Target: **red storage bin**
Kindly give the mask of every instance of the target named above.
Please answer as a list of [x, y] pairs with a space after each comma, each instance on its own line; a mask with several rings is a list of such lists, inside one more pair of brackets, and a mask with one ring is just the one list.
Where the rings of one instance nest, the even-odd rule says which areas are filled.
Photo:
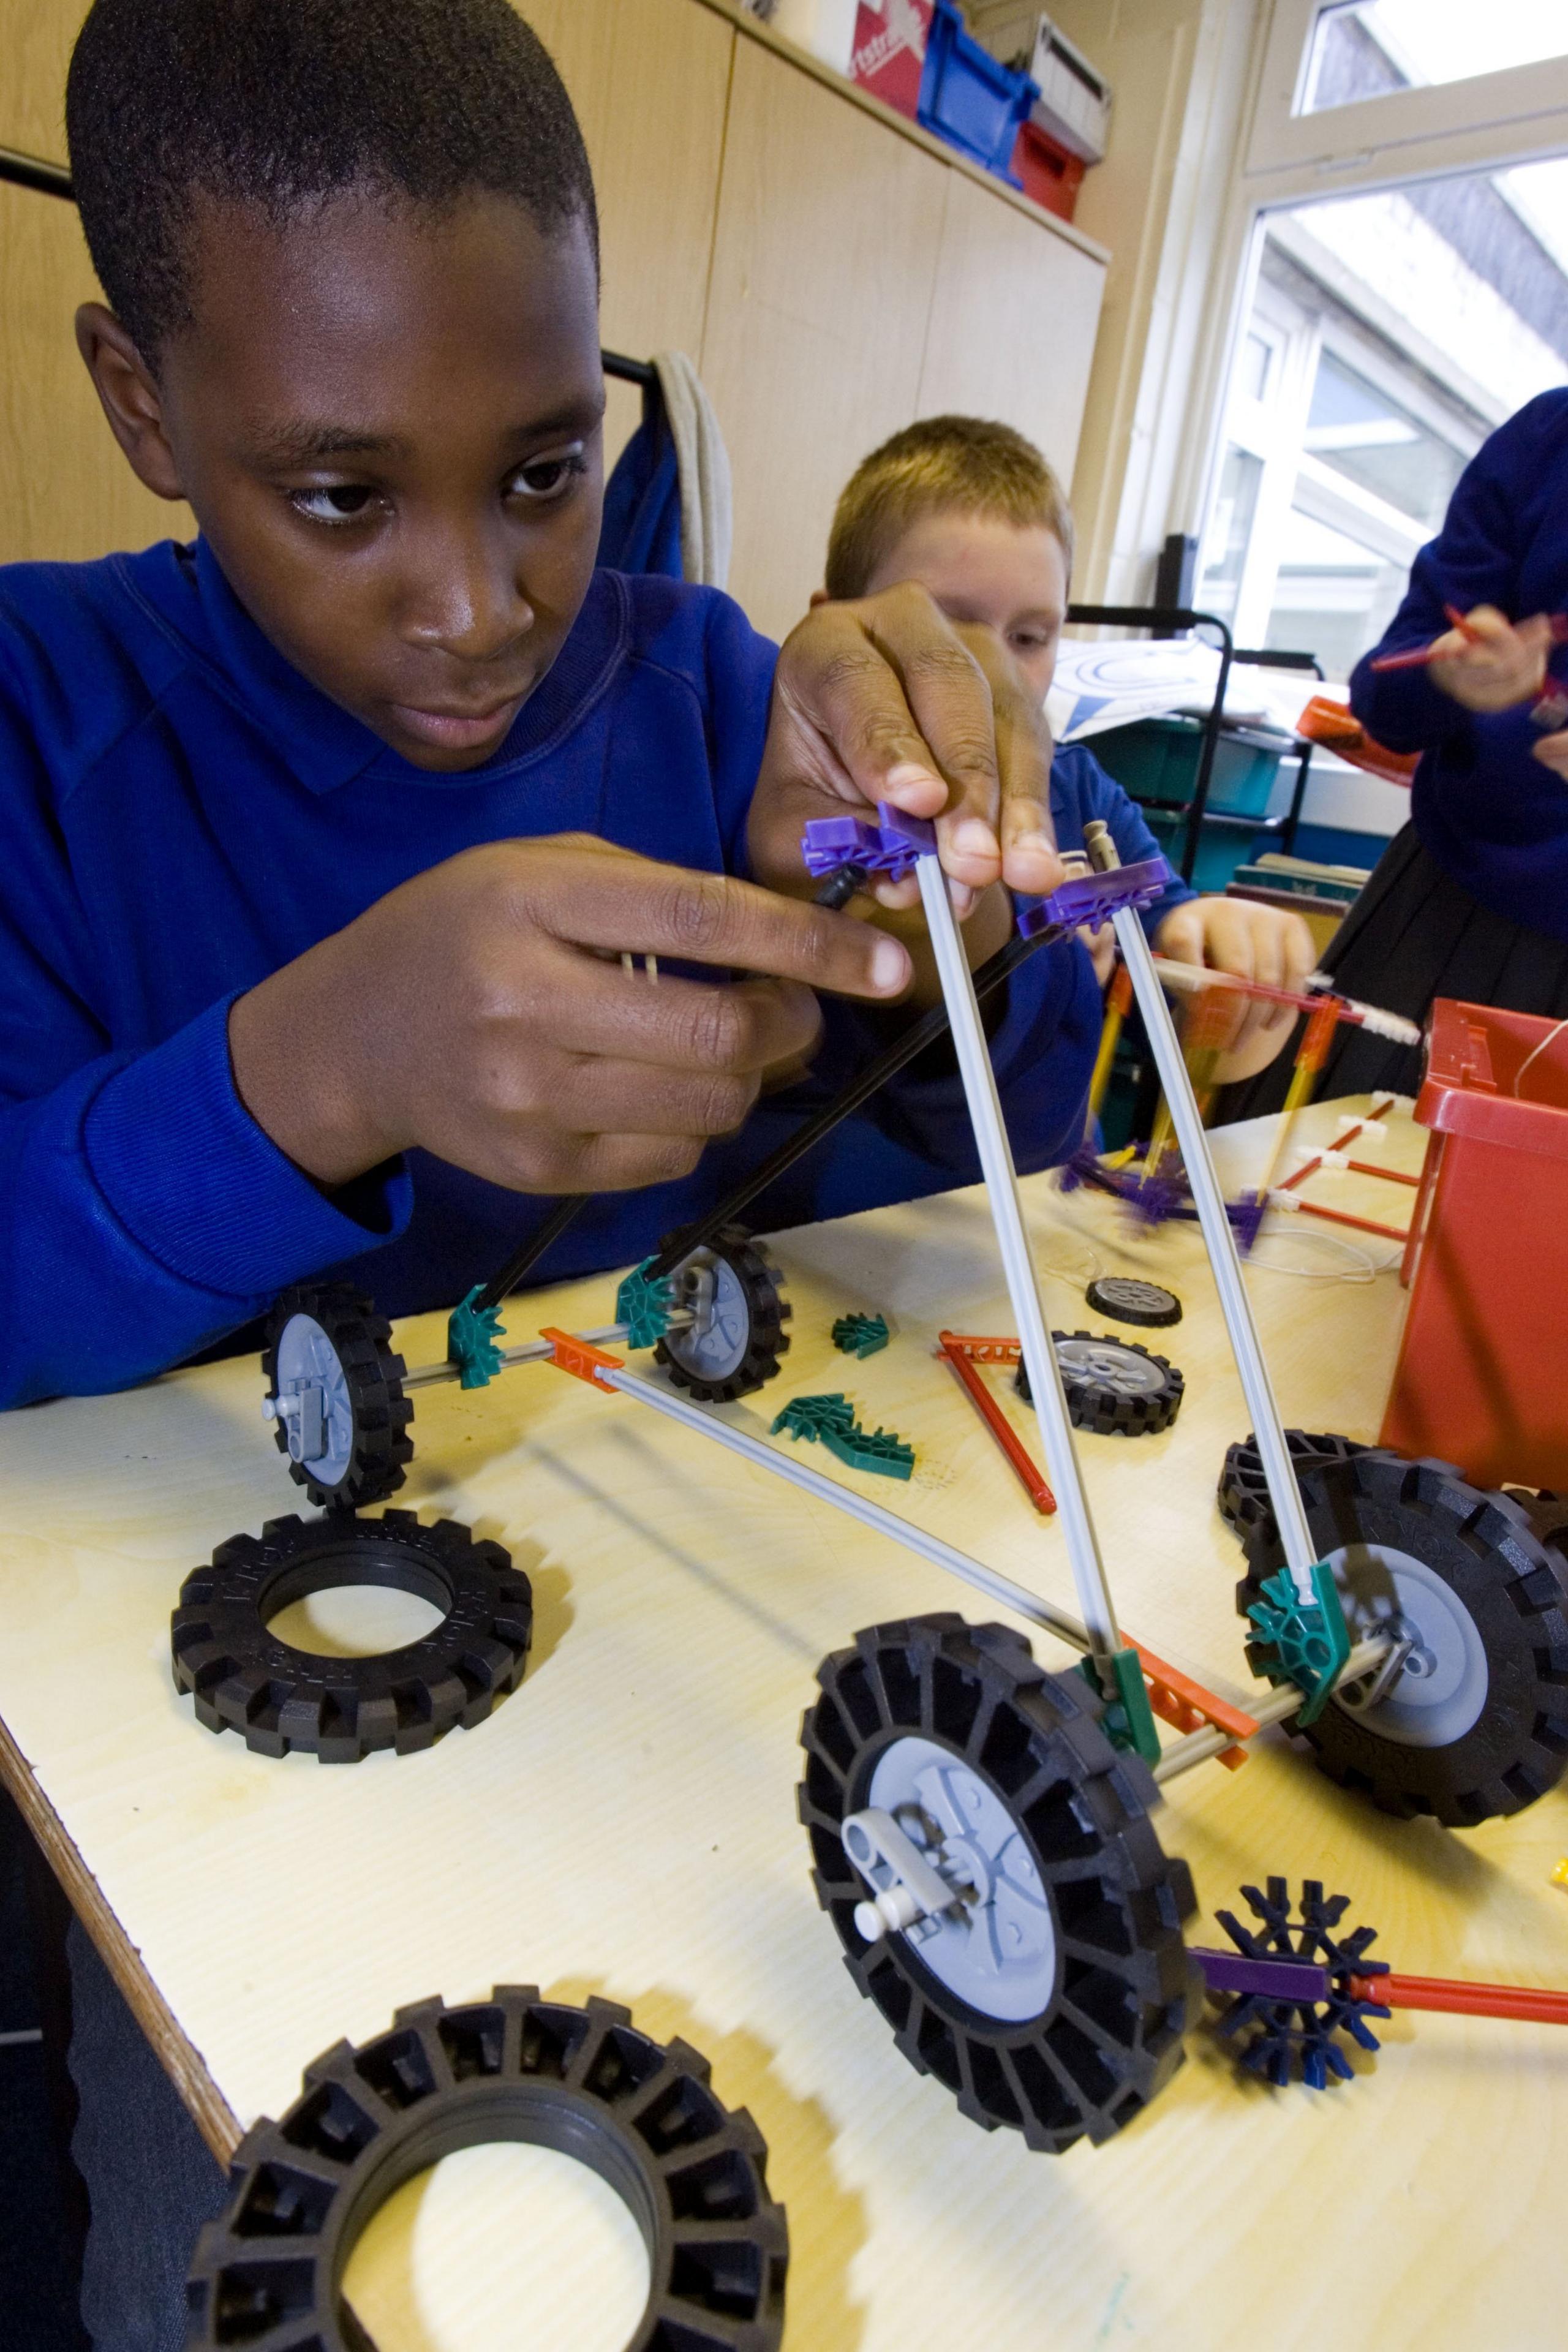
[[1077, 197], [1087, 166], [1084, 159], [1071, 152], [1031, 121], [1026, 121], [1019, 129], [1012, 161], [1013, 174], [1026, 194], [1045, 209], [1066, 220], [1073, 220]]
[[1381, 1442], [1408, 1455], [1437, 1455], [1458, 1465], [1471, 1483], [1492, 1489], [1506, 1483], [1568, 1488], [1568, 1025], [1521, 1013], [1440, 999], [1433, 1007], [1426, 1073], [1415, 1117], [1433, 1131], [1405, 1263], [1411, 1295]]
[[863, 0], [858, 11], [851, 72], [856, 82], [912, 121], [917, 118], [934, 0]]

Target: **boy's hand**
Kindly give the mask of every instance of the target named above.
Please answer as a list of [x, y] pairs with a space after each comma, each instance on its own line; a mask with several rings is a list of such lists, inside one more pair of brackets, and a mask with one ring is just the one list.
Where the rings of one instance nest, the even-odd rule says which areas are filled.
[[1466, 631], [1452, 628], [1432, 645], [1428, 671], [1434, 685], [1465, 708], [1479, 713], [1495, 713], [1539, 697], [1545, 678], [1547, 659], [1552, 642], [1552, 622], [1546, 615], [1534, 615], [1514, 625], [1495, 607], [1482, 604], [1466, 616]]
[[[768, 1066], [811, 1049], [820, 1021], [814, 989], [879, 1000], [898, 999], [910, 979], [905, 949], [871, 928], [742, 882], [652, 862], [582, 835], [477, 847], [414, 878], [235, 1003], [229, 1022], [236, 1087], [250, 1113], [289, 1159], [322, 1186], [336, 1187], [414, 1146], [511, 1190], [555, 1193], [636, 1188], [689, 1174], [709, 1139], [742, 1124]], [[621, 951], [670, 957], [772, 976], [714, 986], [622, 968]]]
[[[1300, 992], [1316, 961], [1311, 934], [1300, 917], [1250, 900], [1203, 896], [1173, 910], [1157, 928], [1154, 945], [1173, 961], [1203, 965], [1279, 988]], [[1298, 1016], [1293, 1008], [1226, 992], [1223, 1001], [1233, 1009], [1227, 1031], [1221, 1029], [1221, 1055], [1214, 1082], [1226, 1085], [1253, 1076], [1274, 1059], [1287, 1040]]]
[[[959, 886], [954, 903], [963, 919], [979, 893], [1000, 880], [1021, 893], [1046, 895], [1065, 878], [1054, 841], [1049, 805], [1050, 744], [1040, 712], [998, 637], [984, 628], [958, 628], [945, 618], [924, 589], [909, 583], [858, 601], [821, 604], [798, 625], [780, 652], [768, 737], [750, 819], [749, 847], [753, 874], [772, 889], [798, 894], [809, 887], [799, 846], [806, 821], [886, 800], [910, 814], [936, 819], [942, 866]], [[898, 908], [918, 904], [918, 885], [910, 878], [876, 890], [882, 906]]]

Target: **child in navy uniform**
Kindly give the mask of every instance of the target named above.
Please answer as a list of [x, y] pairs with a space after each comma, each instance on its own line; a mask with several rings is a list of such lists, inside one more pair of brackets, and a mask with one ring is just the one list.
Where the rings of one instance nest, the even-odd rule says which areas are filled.
[[[1006, 425], [949, 415], [922, 421], [898, 433], [862, 462], [841, 498], [833, 525], [820, 603], [861, 597], [903, 582], [923, 585], [948, 618], [970, 634], [988, 634], [1007, 649], [1037, 712], [1050, 689], [1067, 605], [1073, 545], [1073, 520], [1062, 488], [1037, 448]], [[1198, 894], [1174, 881], [1142, 919], [1153, 946], [1177, 961], [1200, 963], [1285, 988], [1298, 988], [1313, 967], [1312, 940], [1300, 918], [1253, 902]], [[1159, 855], [1158, 845], [1136, 805], [1083, 745], [1057, 751], [1049, 772], [1054, 837], [1064, 848], [1080, 849], [1087, 822], [1106, 822], [1123, 864]], [[1237, 997], [1219, 1068], [1220, 1084], [1245, 1079], [1272, 1062], [1289, 1033], [1293, 1016], [1285, 1009]], [[1101, 982], [1110, 975], [1115, 948], [1108, 928], [1088, 943]], [[991, 895], [991, 943], [999, 944], [1011, 916], [999, 888]]]
[[[1005, 658], [967, 647], [923, 592], [908, 588], [806, 617], [780, 654], [719, 593], [598, 572], [603, 404], [594, 189], [576, 122], [548, 57], [501, 0], [96, 0], [72, 58], [67, 124], [81, 217], [108, 300], [79, 311], [77, 335], [111, 428], [142, 482], [196, 511], [196, 544], [0, 575], [0, 1223], [6, 1235], [0, 1404], [128, 1383], [232, 1336], [294, 1279], [345, 1266], [394, 1314], [455, 1303], [567, 1192], [598, 1196], [544, 1277], [631, 1262], [710, 1201], [875, 1048], [886, 1009], [931, 988], [874, 906], [859, 919], [815, 908], [798, 844], [806, 819], [882, 799], [936, 821], [974, 955], [989, 947], [998, 892], [1056, 887], [1046, 762]], [[197, 2222], [224, 2185], [86, 1945], [74, 1955], [78, 2151], [93, 2207], [83, 2306], [100, 2352], [170, 2352], [183, 2339], [182, 2278]], [[957, 1076], [941, 1067], [909, 1076], [756, 1210], [759, 1223], [847, 1212], [973, 1175]], [[1070, 941], [1043, 951], [1012, 980], [991, 1041], [1021, 1161], [1047, 1165], [1079, 1139], [1099, 1009], [1086, 958]], [[623, 951], [711, 968], [711, 978], [627, 976]], [[810, 1077], [758, 1098], [805, 1058]]]

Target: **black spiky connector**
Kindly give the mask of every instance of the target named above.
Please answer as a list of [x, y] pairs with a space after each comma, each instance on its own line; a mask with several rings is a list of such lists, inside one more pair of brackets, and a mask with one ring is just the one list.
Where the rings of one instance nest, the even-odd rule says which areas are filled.
[[1235, 2041], [1240, 2065], [1281, 2088], [1296, 2076], [1317, 2090], [1354, 2077], [1341, 2036], [1370, 2053], [1381, 2046], [1366, 2020], [1389, 2016], [1388, 2008], [1352, 1995], [1352, 1978], [1387, 1974], [1387, 1964], [1364, 1958], [1378, 1931], [1363, 1926], [1342, 1937], [1337, 1931], [1351, 1899], [1342, 1894], [1325, 1896], [1321, 1881], [1302, 1882], [1299, 1916], [1294, 1919], [1289, 1881], [1271, 1875], [1265, 1892], [1247, 1885], [1240, 1891], [1260, 1926], [1250, 1927], [1225, 1910], [1215, 1916], [1240, 1953], [1260, 1960], [1290, 1959], [1310, 1963], [1325, 1971], [1326, 1996], [1319, 2000], [1283, 2000], [1257, 1991], [1239, 1994], [1216, 2021], [1217, 2031]]

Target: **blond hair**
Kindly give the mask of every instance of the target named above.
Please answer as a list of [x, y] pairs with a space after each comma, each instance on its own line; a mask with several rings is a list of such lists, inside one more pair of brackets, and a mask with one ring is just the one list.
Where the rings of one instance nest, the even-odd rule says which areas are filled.
[[930, 514], [950, 510], [996, 517], [1023, 528], [1042, 527], [1058, 540], [1070, 572], [1074, 537], [1071, 509], [1062, 485], [1037, 448], [1005, 424], [957, 415], [944, 415], [921, 421], [894, 435], [859, 464], [838, 501], [829, 538], [825, 583], [829, 598], [839, 600], [861, 597], [887, 555], [916, 521]]

